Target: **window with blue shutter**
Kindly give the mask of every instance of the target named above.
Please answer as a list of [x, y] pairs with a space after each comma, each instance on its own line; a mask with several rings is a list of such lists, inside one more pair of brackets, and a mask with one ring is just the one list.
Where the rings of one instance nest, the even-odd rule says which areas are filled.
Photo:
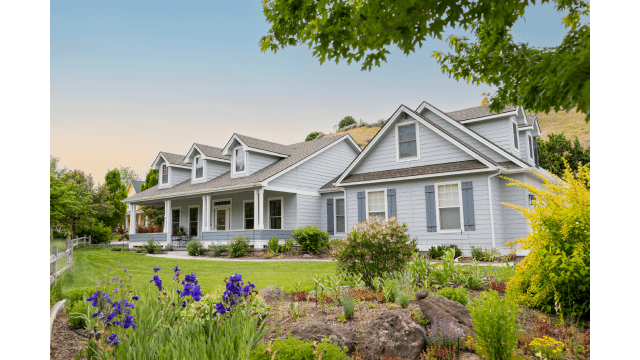
[[329, 198], [331, 199], [327, 199], [327, 231], [330, 235], [334, 235], [334, 213], [333, 202], [333, 198]]
[[394, 189], [387, 189], [387, 200], [388, 214], [388, 218], [390, 218], [397, 215], [396, 198], [396, 190]]
[[436, 213], [435, 187], [434, 185], [433, 185], [425, 186], [426, 213], [427, 227], [427, 232], [437, 232]]
[[464, 227], [465, 231], [471, 231], [475, 230], [475, 225], [474, 206], [472, 181], [463, 182], [461, 183], [463, 206], [463, 213]]

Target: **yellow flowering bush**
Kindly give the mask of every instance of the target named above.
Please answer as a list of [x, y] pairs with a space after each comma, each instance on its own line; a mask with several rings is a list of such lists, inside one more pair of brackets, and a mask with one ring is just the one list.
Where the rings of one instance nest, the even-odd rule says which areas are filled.
[[508, 283], [507, 289], [516, 293], [519, 302], [531, 307], [536, 307], [547, 312], [554, 311], [576, 317], [589, 316], [590, 307], [590, 169], [584, 165], [579, 168], [575, 174], [567, 163], [564, 178], [554, 177], [555, 183], [539, 175], [544, 180], [544, 187], [540, 188], [514, 180], [507, 186], [518, 186], [527, 190], [535, 196], [532, 209], [509, 204], [503, 204], [521, 212], [529, 221], [532, 231], [525, 237], [506, 244], [507, 246], [518, 245], [522, 249], [530, 251], [528, 256], [516, 266], [514, 275]]
[[541, 359], [555, 360], [556, 359], [563, 359], [565, 356], [565, 345], [561, 342], [547, 336], [543, 336], [543, 338], [536, 338], [530, 342], [529, 346], [530, 346], [536, 356]]

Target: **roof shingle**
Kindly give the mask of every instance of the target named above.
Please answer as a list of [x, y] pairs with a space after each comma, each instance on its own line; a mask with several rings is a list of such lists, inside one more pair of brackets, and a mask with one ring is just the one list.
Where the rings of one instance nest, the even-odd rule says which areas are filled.
[[[496, 113], [492, 113], [489, 109], [488, 105], [484, 105], [486, 106], [482, 106], [465, 109], [455, 111], [447, 113], [446, 114], [454, 120], [459, 122], [462, 121], [493, 115], [496, 115]], [[501, 113], [510, 112], [516, 110], [517, 107], [513, 106], [506, 106]]]
[[208, 157], [217, 158], [225, 160], [231, 160], [231, 157], [227, 155], [222, 155], [222, 149], [220, 148], [210, 146], [202, 144], [195, 143], [195, 144], [199, 150], [200, 149], [204, 155]]
[[481, 169], [487, 169], [489, 168], [478, 160], [471, 160], [467, 161], [429, 165], [414, 167], [388, 170], [350, 175], [343, 179], [341, 183], [346, 184], [367, 181], [393, 179], [397, 178], [444, 173], [462, 171]]

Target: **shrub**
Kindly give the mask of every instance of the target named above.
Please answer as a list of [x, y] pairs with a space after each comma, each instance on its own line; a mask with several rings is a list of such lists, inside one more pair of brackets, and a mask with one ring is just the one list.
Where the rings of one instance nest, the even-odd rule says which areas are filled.
[[52, 234], [54, 239], [62, 239], [66, 238], [67, 235], [65, 231], [61, 232], [57, 232], [59, 231], [55, 228], [54, 227]]
[[574, 317], [588, 316], [590, 311], [590, 172], [587, 166], [580, 167], [575, 175], [568, 165], [563, 179], [555, 178], [560, 184], [555, 184], [543, 177], [544, 187], [539, 189], [532, 185], [513, 180], [509, 185], [522, 187], [534, 195], [535, 199], [531, 209], [508, 204], [504, 204], [522, 212], [531, 225], [532, 231], [525, 237], [505, 245], [519, 244], [523, 250], [530, 250], [529, 255], [515, 267], [515, 274], [508, 283], [508, 289], [515, 291], [519, 302], [531, 307], [536, 307], [546, 312], [552, 312], [557, 308], [566, 315]]
[[271, 238], [268, 240], [267, 249], [269, 250], [275, 254], [280, 253], [282, 250], [282, 248], [279, 244], [279, 238]]
[[347, 126], [351, 125], [356, 124], [356, 120], [351, 116], [346, 116], [339, 122], [338, 127], [340, 129], [342, 129]]
[[222, 253], [228, 250], [226, 245], [220, 244], [215, 244], [213, 243], [208, 246], [208, 249], [212, 250], [214, 254], [214, 256], [218, 257], [221, 256]]
[[122, 251], [122, 247], [111, 247], [110, 250], [113, 251], [117, 251], [115, 252], [119, 251]]
[[287, 239], [286, 238], [285, 243], [282, 248], [283, 253], [284, 252], [288, 252], [292, 250], [293, 248], [294, 240], [292, 239]]
[[359, 274], [366, 285], [372, 287], [373, 279], [387, 273], [402, 271], [406, 268], [416, 248], [416, 240], [409, 237], [407, 223], [399, 223], [394, 216], [387, 220], [374, 216], [356, 225], [334, 250], [332, 255], [336, 258], [339, 270], [348, 273]]
[[199, 256], [204, 254], [204, 248], [201, 242], [197, 240], [192, 240], [188, 242], [186, 246], [187, 250], [189, 256]]
[[148, 254], [151, 254], [160, 253], [162, 247], [160, 246], [158, 241], [154, 241], [152, 238], [148, 238], [146, 244], [141, 246]]
[[510, 359], [514, 348], [517, 346], [517, 312], [520, 311], [512, 293], [508, 293], [504, 299], [500, 298], [498, 292], [494, 291], [484, 292], [470, 302], [469, 309], [473, 324], [473, 330], [477, 336], [475, 336], [477, 353], [491, 360]]
[[76, 232], [77, 236], [85, 236], [83, 235], [91, 236], [92, 244], [98, 244], [107, 243], [111, 240], [112, 229], [106, 226], [105, 226], [98, 222], [94, 226], [90, 227], [82, 227], [77, 229]]
[[95, 291], [95, 289], [90, 287], [84, 287], [80, 288], [77, 288], [66, 291], [63, 293], [62, 298], [66, 299], [69, 304], [76, 301], [83, 301], [87, 298], [91, 296]]
[[229, 257], [240, 257], [244, 256], [248, 254], [250, 250], [250, 240], [249, 236], [243, 237], [242, 235], [238, 235], [232, 239], [226, 248], [229, 252]]
[[292, 238], [300, 245], [303, 251], [308, 251], [317, 252], [320, 250], [328, 249], [328, 246], [330, 237], [327, 231], [317, 228], [315, 224], [313, 225], [307, 225], [303, 227], [299, 227], [293, 230], [291, 234]]
[[314, 131], [307, 135], [307, 138], [306, 136], [305, 141], [310, 141], [315, 139], [322, 134], [322, 132], [316, 131]]
[[407, 308], [410, 303], [410, 298], [404, 293], [399, 293], [396, 301], [402, 308]]
[[74, 329], [86, 328], [86, 324], [85, 317], [87, 313], [87, 305], [86, 300], [82, 299], [73, 302], [68, 305], [65, 310], [67, 315], [67, 319], [71, 327]]
[[566, 354], [565, 353], [565, 345], [561, 342], [547, 336], [543, 336], [542, 338], [534, 338], [529, 345], [535, 354], [541, 353], [541, 358], [545, 359], [554, 360], [564, 359]]
[[320, 353], [327, 351], [322, 357], [323, 360], [346, 360], [350, 359], [345, 349], [331, 342], [329, 338], [324, 339], [314, 347], [314, 341], [289, 336], [287, 339], [278, 339], [267, 344], [263, 343], [258, 344], [253, 350], [250, 355], [250, 360], [272, 360], [274, 357], [273, 352], [277, 351], [279, 352], [275, 357], [277, 360], [317, 360]]
[[455, 258], [461, 257], [462, 253], [462, 251], [456, 246], [458, 245], [442, 245], [436, 246], [438, 247], [432, 246], [427, 252], [427, 257], [431, 259], [439, 259], [443, 257], [447, 249], [454, 248], [455, 250]]
[[473, 259], [476, 260], [480, 261], [484, 260], [484, 255], [483, 250], [482, 248], [474, 247], [471, 252], [472, 256]]
[[163, 227], [164, 226], [151, 224], [147, 226], [138, 226], [136, 230], [137, 233], [162, 233], [163, 231]]
[[341, 299], [341, 303], [343, 307], [343, 311], [345, 319], [351, 319], [355, 313], [355, 309], [354, 300], [349, 294], [345, 294]]
[[441, 295], [450, 300], [458, 302], [463, 305], [467, 306], [469, 299], [466, 289], [462, 287], [454, 288], [447, 287], [435, 293], [435, 295]]

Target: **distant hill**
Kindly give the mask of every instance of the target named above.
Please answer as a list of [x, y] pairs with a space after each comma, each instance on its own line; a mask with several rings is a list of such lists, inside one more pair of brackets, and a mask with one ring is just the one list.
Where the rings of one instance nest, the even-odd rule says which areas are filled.
[[[576, 135], [582, 146], [586, 148], [590, 146], [590, 123], [585, 123], [585, 115], [581, 113], [576, 113], [575, 109], [568, 113], [564, 112], [551, 112], [548, 114], [541, 113], [537, 115], [538, 121], [542, 131], [542, 137], [546, 142], [550, 133], [559, 133], [564, 132], [566, 136], [571, 142]], [[364, 126], [355, 128], [348, 130], [325, 135], [326, 136], [334, 136], [349, 133], [359, 145], [363, 148], [367, 145], [380, 129], [380, 126]]]

